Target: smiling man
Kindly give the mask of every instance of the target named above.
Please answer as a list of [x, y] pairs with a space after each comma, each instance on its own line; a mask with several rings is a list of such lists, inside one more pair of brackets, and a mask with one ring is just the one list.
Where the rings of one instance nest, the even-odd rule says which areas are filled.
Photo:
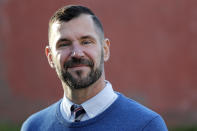
[[103, 28], [99, 20], [90, 9], [86, 7], [73, 5], [69, 5], [58, 10], [51, 18], [49, 24], [49, 44], [45, 50], [48, 61], [50, 66], [55, 69], [64, 89], [64, 94], [63, 98], [54, 104], [39, 112], [32, 115], [24, 122], [21, 131], [64, 131], [73, 130], [80, 131], [103, 131], [107, 130], [114, 131], [167, 131], [167, 128], [161, 116], [133, 100], [126, 97], [120, 93], [114, 91], [110, 82], [105, 80], [104, 63], [109, 59], [110, 53], [110, 44], [109, 39], [105, 38]]

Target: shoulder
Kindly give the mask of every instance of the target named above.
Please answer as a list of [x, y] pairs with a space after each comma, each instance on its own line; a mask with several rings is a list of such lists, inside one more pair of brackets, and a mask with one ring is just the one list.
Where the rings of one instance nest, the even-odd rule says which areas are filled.
[[29, 131], [38, 130], [38, 128], [39, 128], [46, 123], [50, 121], [45, 121], [48, 120], [53, 120], [53, 118], [54, 118], [56, 114], [56, 110], [58, 107], [61, 101], [60, 99], [59, 101], [42, 110], [33, 114], [25, 120], [22, 126], [21, 131], [27, 131], [27, 130]]
[[[125, 117], [125, 118], [128, 122], [128, 124], [131, 123], [135, 123], [135, 125], [138, 125], [141, 129], [145, 130], [146, 129], [151, 128], [152, 131], [156, 130], [155, 128], [159, 127], [161, 131], [166, 131], [167, 129], [165, 123], [163, 119], [159, 114], [152, 110], [137, 102], [119, 93], [117, 93], [119, 97], [118, 99], [119, 103], [117, 108], [118, 108], [120, 112], [122, 112], [120, 117], [122, 118]], [[164, 129], [166, 130], [161, 130], [161, 128]], [[154, 126], [154, 130], [153, 128]]]
[[157, 116], [158, 114], [150, 109], [139, 103], [134, 100], [127, 97], [122, 94], [118, 93], [116, 94], [118, 94], [119, 106], [120, 110], [127, 111], [128, 111], [129, 115], [130, 113], [133, 114], [134, 114], [138, 116]]

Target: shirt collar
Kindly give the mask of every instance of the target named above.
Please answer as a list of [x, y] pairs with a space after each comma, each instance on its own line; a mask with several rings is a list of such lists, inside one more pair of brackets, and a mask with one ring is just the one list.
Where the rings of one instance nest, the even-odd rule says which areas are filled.
[[[102, 90], [95, 96], [81, 104], [89, 118], [92, 118], [101, 113], [103, 110], [104, 109], [108, 106], [108, 102], [109, 103], [112, 101], [116, 94], [114, 92], [112, 88], [112, 86], [110, 82], [109, 81], [105, 81], [106, 83], [105, 88]], [[62, 103], [62, 107], [66, 114], [69, 120], [71, 116], [71, 114], [70, 107], [71, 109], [71, 107], [74, 103], [69, 100], [65, 95], [65, 93], [63, 99]]]
[[63, 110], [66, 114], [68, 119], [70, 119], [71, 115], [71, 107], [74, 103], [69, 100], [66, 96], [64, 92], [64, 96], [62, 102], [62, 106]]
[[110, 82], [106, 81], [105, 80], [106, 84], [106, 85], [104, 89], [102, 90], [95, 96], [83, 103], [82, 104], [82, 105], [86, 112], [90, 119], [91, 118], [92, 118], [101, 113], [109, 104], [115, 96], [115, 94], [112, 88], [112, 86]]

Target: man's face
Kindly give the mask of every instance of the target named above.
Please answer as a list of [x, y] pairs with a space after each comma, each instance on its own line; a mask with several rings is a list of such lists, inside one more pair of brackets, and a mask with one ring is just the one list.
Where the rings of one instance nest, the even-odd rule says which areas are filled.
[[85, 88], [89, 86], [98, 80], [103, 73], [104, 53], [102, 42], [98, 34], [97, 28], [94, 24], [91, 16], [87, 15], [81, 15], [78, 17], [73, 19], [68, 22], [54, 23], [51, 28], [51, 39], [50, 37], [51, 58], [48, 54], [48, 59], [51, 59], [52, 67], [54, 67], [60, 79], [66, 83], [70, 87], [76, 89]]

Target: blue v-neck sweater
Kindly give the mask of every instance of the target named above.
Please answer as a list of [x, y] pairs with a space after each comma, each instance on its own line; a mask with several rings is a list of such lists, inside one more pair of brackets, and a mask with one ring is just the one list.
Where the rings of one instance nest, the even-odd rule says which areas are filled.
[[22, 126], [21, 131], [166, 131], [168, 130], [161, 116], [149, 109], [140, 104], [135, 101], [130, 99], [119, 93], [118, 92], [118, 97], [114, 103], [108, 108], [105, 111], [93, 118], [85, 121], [79, 122], [69, 122], [65, 120], [61, 114], [60, 110], [60, 106], [61, 100], [41, 111], [32, 115], [24, 122]]

